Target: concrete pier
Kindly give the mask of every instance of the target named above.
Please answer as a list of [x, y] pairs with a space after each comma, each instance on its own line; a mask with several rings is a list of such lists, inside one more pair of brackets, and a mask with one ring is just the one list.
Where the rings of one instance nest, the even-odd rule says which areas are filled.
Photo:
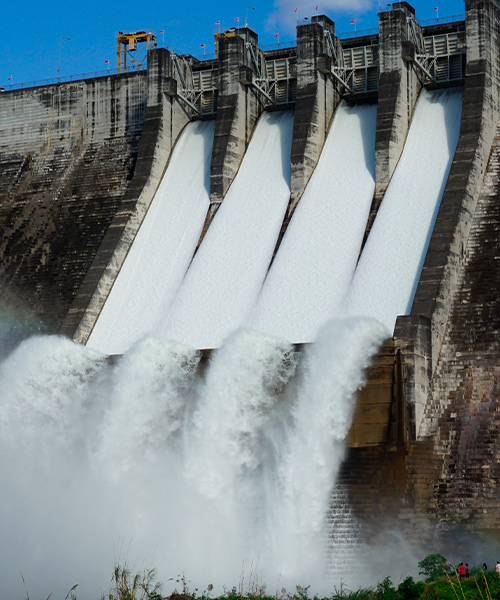
[[295, 115], [291, 155], [291, 201], [287, 213], [287, 219], [291, 216], [318, 162], [331, 122], [336, 107], [344, 91], [341, 84], [331, 75], [331, 68], [336, 65], [335, 55], [342, 56], [340, 44], [335, 35], [335, 24], [325, 15], [312, 18], [310, 23], [303, 23], [297, 26], [297, 93], [295, 107]]
[[[102, 241], [63, 323], [59, 332], [74, 338], [78, 343], [85, 343], [105, 301], [157, 189], [167, 164], [170, 153], [182, 129], [191, 119], [185, 105], [175, 96], [176, 88], [181, 85], [180, 76], [174, 63], [170, 52], [165, 49], [150, 50], [148, 57], [147, 84], [147, 104], [135, 171], [118, 209]], [[190, 67], [186, 62], [179, 58], [176, 64], [180, 65], [185, 79], [190, 76]]]
[[264, 99], [250, 83], [265, 73], [265, 63], [262, 52], [258, 47], [258, 36], [248, 28], [235, 29], [235, 36], [221, 36], [218, 41], [219, 84], [218, 91], [218, 105], [211, 165], [210, 183], [211, 187], [211, 204], [218, 205], [222, 201], [238, 170], [249, 142], [258, 117], [264, 108]]
[[411, 58], [416, 52], [415, 44], [409, 33], [414, 29], [419, 37], [422, 30], [415, 20], [415, 10], [406, 2], [397, 2], [392, 5], [392, 10], [379, 13], [379, 84], [377, 124], [375, 148], [376, 162], [376, 197], [382, 197], [401, 155], [413, 112], [421, 86], [421, 75]]

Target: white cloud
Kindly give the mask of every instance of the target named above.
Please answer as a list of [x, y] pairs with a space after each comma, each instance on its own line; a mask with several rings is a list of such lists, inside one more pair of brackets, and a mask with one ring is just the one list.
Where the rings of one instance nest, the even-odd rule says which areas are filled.
[[[368, 10], [373, 10], [374, 4], [374, 0], [275, 0], [274, 5], [274, 10], [269, 16], [267, 20], [266, 27], [267, 31], [278, 31], [282, 34], [291, 34], [295, 32], [297, 21], [316, 14], [326, 14], [335, 21], [335, 15], [341, 13], [353, 16], [357, 15]], [[316, 12], [316, 6], [318, 6], [318, 11]]]

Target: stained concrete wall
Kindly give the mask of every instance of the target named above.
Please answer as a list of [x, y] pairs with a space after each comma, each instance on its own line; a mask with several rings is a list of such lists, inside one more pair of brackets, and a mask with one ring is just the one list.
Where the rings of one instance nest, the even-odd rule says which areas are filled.
[[350, 447], [365, 447], [385, 445], [389, 443], [396, 443], [398, 423], [402, 423], [401, 417], [398, 413], [398, 395], [394, 387], [395, 383], [394, 375], [395, 365], [394, 341], [389, 338], [374, 358], [371, 365], [366, 371], [366, 385], [357, 394], [355, 411], [352, 424], [345, 443]]
[[331, 68], [335, 63], [332, 51], [327, 38], [327, 31], [331, 35], [337, 54], [341, 55], [340, 43], [336, 37], [334, 23], [324, 15], [312, 19], [311, 23], [297, 25], [297, 88], [291, 154], [291, 199], [287, 214], [289, 220], [317, 164], [327, 136], [334, 112], [344, 90], [331, 74]]
[[3, 92], [0, 96], [0, 226], [2, 233], [0, 248], [0, 301], [3, 311], [10, 311], [19, 318], [36, 322], [41, 328], [53, 331], [58, 329], [87, 271], [95, 253], [109, 226], [134, 173], [140, 135], [146, 107], [147, 87], [147, 74], [142, 72], [29, 89]]
[[[500, 131], [498, 128], [486, 175], [473, 216], [468, 239], [464, 249], [464, 260], [458, 275], [457, 290], [451, 303], [450, 312], [432, 382], [432, 386], [419, 432], [419, 439], [430, 442], [430, 461], [420, 461], [421, 447], [418, 442], [412, 447], [410, 457], [414, 493], [419, 507], [435, 516], [438, 526], [440, 522], [459, 524], [466, 530], [498, 533], [500, 529], [500, 499], [497, 492], [500, 486], [500, 466], [498, 459], [500, 448], [500, 301], [498, 293], [500, 282], [500, 253], [498, 243], [500, 232]], [[430, 488], [422, 483], [432, 478], [435, 484]]]
[[402, 349], [405, 394], [414, 400], [416, 411], [406, 458], [407, 484], [396, 514], [409, 541], [446, 554], [456, 550], [460, 540], [468, 541], [460, 550], [463, 560], [471, 559], [476, 540], [485, 548], [490, 539], [497, 539], [500, 531], [500, 501], [497, 493], [500, 483], [498, 456], [500, 449], [500, 304], [497, 291], [500, 284], [498, 237], [500, 230], [500, 171], [499, 48], [499, 10], [496, 2], [467, 0], [466, 7], [467, 64], [460, 138], [417, 290], [411, 316], [398, 319], [395, 334], [395, 344]]
[[404, 413], [403, 417], [406, 443], [415, 440], [422, 419], [428, 396], [432, 374], [431, 337], [430, 319], [417, 315], [405, 315], [397, 318], [394, 334], [394, 342], [396, 350], [399, 354], [399, 374], [401, 381], [401, 391], [404, 401]]
[[[258, 74], [265, 75], [266, 69], [262, 52], [258, 47], [258, 36], [248, 28], [236, 29], [236, 35], [231, 37], [220, 37], [218, 41], [218, 103], [210, 175], [210, 193], [212, 205], [218, 205], [222, 201], [238, 170], [251, 137], [258, 117], [264, 108], [264, 97], [250, 83], [257, 78]], [[253, 62], [252, 51], [257, 64]], [[248, 49], [247, 44], [251, 45], [252, 50]]]
[[[140, 140], [140, 144], [135, 174], [88, 270], [61, 328], [61, 333], [71, 336], [79, 343], [86, 343], [152, 200], [166, 168], [171, 151], [181, 131], [191, 118], [186, 106], [176, 97], [175, 93], [180, 82], [177, 68], [174, 64], [171, 53], [163, 48], [148, 53], [148, 91], [146, 112]], [[185, 60], [179, 59], [177, 63], [183, 71], [184, 78], [188, 81], [191, 74], [190, 67]]]
[[421, 27], [411, 18], [415, 11], [406, 1], [392, 4], [392, 10], [379, 14], [379, 87], [375, 149], [376, 195], [383, 195], [402, 153], [414, 109], [421, 87], [421, 74], [413, 61], [405, 60], [402, 55], [408, 55], [408, 46], [414, 46], [410, 40], [408, 19], [412, 19], [418, 35]]
[[[162, 176], [173, 144], [191, 116], [175, 96], [178, 73], [167, 50], [160, 49], [149, 52], [147, 71], [3, 93], [0, 97], [0, 224], [4, 233], [0, 245], [0, 301], [3, 312], [11, 312], [21, 319], [35, 321], [42, 330], [58, 331], [85, 341], [130, 246]], [[189, 83], [190, 65], [180, 58], [180, 66]]]
[[425, 316], [431, 319], [433, 367], [435, 367], [445, 329], [448, 323], [452, 301], [457, 288], [458, 276], [465, 257], [465, 250], [476, 205], [499, 116], [500, 84], [499, 57], [500, 53], [499, 24], [499, 11], [497, 2], [486, 0], [467, 0], [466, 5], [466, 28], [467, 60], [460, 136], [420, 279], [412, 309], [412, 314]]

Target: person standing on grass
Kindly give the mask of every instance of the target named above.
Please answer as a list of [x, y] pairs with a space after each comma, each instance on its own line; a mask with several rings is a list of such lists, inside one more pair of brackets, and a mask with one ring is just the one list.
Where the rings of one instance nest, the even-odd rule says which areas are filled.
[[497, 561], [495, 568], [496, 573], [499, 575], [500, 575], [500, 561]]
[[461, 562], [458, 567], [459, 578], [460, 580], [464, 580], [466, 576], [466, 568], [462, 562]]

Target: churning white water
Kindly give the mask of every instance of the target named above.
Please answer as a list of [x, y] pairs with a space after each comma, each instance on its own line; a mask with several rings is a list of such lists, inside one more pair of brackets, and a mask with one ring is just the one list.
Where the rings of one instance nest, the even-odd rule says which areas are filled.
[[57, 337], [37, 337], [24, 342], [0, 367], [0, 433], [2, 504], [0, 514], [0, 596], [19, 597], [23, 592], [21, 571], [31, 598], [64, 595], [73, 583], [79, 583], [78, 598], [93, 599], [107, 589], [114, 560], [126, 559], [136, 568], [156, 566], [163, 581], [182, 572], [202, 591], [210, 582], [218, 587], [238, 584], [243, 569], [250, 568], [269, 585], [294, 587], [298, 583], [326, 586], [326, 547], [324, 524], [335, 473], [343, 453], [341, 442], [348, 430], [354, 392], [362, 383], [364, 370], [387, 332], [375, 321], [357, 320], [330, 323], [316, 344], [301, 355], [286, 341], [245, 330], [234, 333], [206, 364], [197, 351], [181, 345], [145, 338], [113, 365], [94, 352]]

